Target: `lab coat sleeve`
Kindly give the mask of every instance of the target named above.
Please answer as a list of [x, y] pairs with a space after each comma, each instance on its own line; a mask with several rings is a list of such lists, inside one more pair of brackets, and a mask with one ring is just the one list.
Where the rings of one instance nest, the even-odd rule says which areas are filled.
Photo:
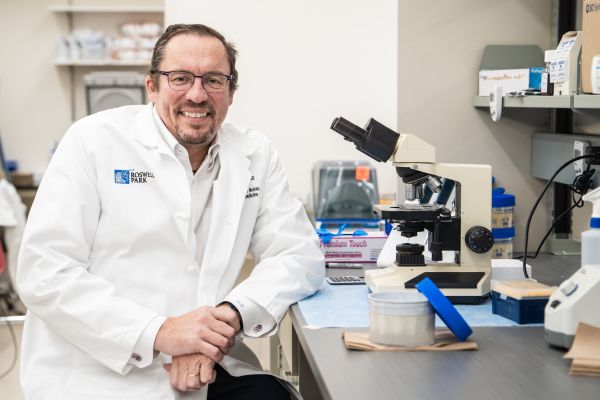
[[259, 337], [271, 333], [275, 333], [274, 329], [277, 327], [277, 322], [264, 308], [253, 301], [241, 295], [233, 296], [229, 295], [227, 301], [234, 305], [240, 314], [242, 321], [243, 334], [250, 337]]
[[[314, 293], [323, 281], [325, 271], [323, 254], [319, 248], [319, 240], [300, 201], [293, 197], [289, 191], [286, 174], [275, 151], [270, 145], [266, 145], [267, 166], [261, 189], [262, 193], [261, 203], [249, 249], [257, 263], [250, 276], [233, 289], [227, 298], [232, 299], [241, 296], [251, 300], [270, 314], [277, 323], [282, 319], [290, 306], [299, 300]], [[269, 333], [268, 329], [257, 330], [256, 335], [263, 335]], [[268, 320], [263, 325], [268, 327]]]
[[32, 314], [43, 321], [53, 330], [78, 348], [117, 373], [126, 374], [132, 367], [130, 360], [135, 346], [142, 333], [155, 318], [157, 314], [125, 298], [116, 296], [113, 284], [89, 272], [90, 264], [90, 252], [101, 210], [96, 185], [96, 173], [93, 160], [87, 153], [81, 135], [86, 127], [77, 122], [66, 134], [54, 155], [44, 175], [31, 210], [18, 260], [17, 277], [18, 291], [24, 303]]

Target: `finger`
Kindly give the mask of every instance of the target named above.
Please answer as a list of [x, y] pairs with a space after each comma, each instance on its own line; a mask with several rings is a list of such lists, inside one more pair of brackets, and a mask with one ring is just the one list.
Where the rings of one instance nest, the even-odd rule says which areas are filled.
[[212, 331], [228, 339], [236, 338], [235, 337], [237, 333], [236, 326], [239, 328], [239, 324], [236, 320], [233, 327], [230, 323], [217, 319], [215, 319], [208, 324], [208, 328]]
[[186, 391], [188, 388], [188, 375], [195, 373], [194, 372], [194, 371], [189, 369], [189, 368], [187, 364], [182, 362], [178, 364], [178, 367], [177, 388], [182, 391]]
[[231, 326], [235, 328], [237, 325], [236, 333], [239, 328], [239, 319], [238, 314], [227, 305], [221, 305], [223, 306], [216, 307], [213, 311], [213, 316], [217, 319], [226, 323]]
[[214, 369], [214, 363], [211, 359], [207, 359], [201, 363], [200, 370], [200, 380], [202, 384], [208, 384], [213, 383], [216, 377], [216, 372]]
[[206, 356], [212, 360], [217, 363], [223, 360], [224, 354], [219, 347], [217, 347], [206, 342], [203, 342], [199, 344], [197, 353], [200, 353]]
[[178, 384], [178, 374], [179, 366], [178, 364], [174, 359], [172, 364], [169, 370], [169, 381], [172, 387], [179, 389]]
[[203, 385], [201, 381], [201, 376], [199, 372], [196, 372], [188, 371], [187, 378], [187, 390], [196, 390], [200, 389]]
[[168, 372], [169, 372], [171, 368], [171, 364], [163, 364], [163, 368]]

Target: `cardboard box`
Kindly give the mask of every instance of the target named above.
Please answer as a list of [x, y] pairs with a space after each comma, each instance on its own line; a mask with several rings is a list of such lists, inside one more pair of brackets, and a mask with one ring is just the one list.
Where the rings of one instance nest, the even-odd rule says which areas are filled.
[[561, 96], [577, 94], [579, 85], [578, 72], [578, 66], [579, 56], [581, 51], [582, 39], [583, 34], [579, 31], [570, 31], [563, 35], [555, 51], [551, 52], [551, 57], [549, 61], [550, 82], [554, 83], [553, 95], [557, 96]]
[[36, 186], [38, 185], [35, 185], [34, 177], [32, 173], [12, 172], [11, 175], [12, 182], [14, 186], [18, 188], [22, 187], [26, 187], [27, 188]]
[[379, 255], [387, 238], [385, 234], [381, 232], [369, 232], [368, 236], [354, 236], [348, 235], [334, 236], [329, 243], [324, 243], [321, 239], [320, 247], [324, 254], [326, 263], [376, 263]]
[[592, 59], [594, 55], [600, 55], [600, 0], [584, 0], [583, 4], [582, 29], [583, 35], [581, 61], [581, 90], [585, 93], [592, 93], [591, 73], [592, 63]]

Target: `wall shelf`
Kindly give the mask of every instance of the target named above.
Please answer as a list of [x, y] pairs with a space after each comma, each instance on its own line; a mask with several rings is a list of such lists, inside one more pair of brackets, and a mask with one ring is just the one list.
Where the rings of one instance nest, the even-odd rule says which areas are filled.
[[600, 109], [600, 95], [587, 95], [583, 94], [581, 95], [577, 95], [573, 96], [573, 108], [578, 109]]
[[[503, 108], [570, 108], [572, 107], [573, 96], [526, 96], [524, 97], [503, 97]], [[482, 107], [489, 108], [489, 98], [486, 96], [475, 96], [473, 99], [473, 107]], [[600, 106], [600, 101], [598, 103]]]
[[[515, 97], [503, 97], [503, 108], [541, 108], [558, 109], [562, 108], [567, 109], [600, 109], [600, 95], [592, 95], [580, 94], [582, 95], [562, 96], [537, 96]], [[489, 108], [489, 98], [486, 96], [475, 96], [473, 99], [473, 107]]]
[[116, 66], [123, 67], [132, 66], [130, 67], [148, 66], [148, 68], [150, 64], [150, 60], [134, 60], [130, 61], [122, 60], [107, 60], [65, 60], [67, 61], [56, 60], [54, 64], [57, 66], [75, 66], [80, 67], [89, 66], [93, 67], [98, 66]]
[[57, 13], [164, 13], [164, 7], [160, 6], [129, 6], [125, 5], [121, 6], [83, 5], [49, 5], [49, 11]]

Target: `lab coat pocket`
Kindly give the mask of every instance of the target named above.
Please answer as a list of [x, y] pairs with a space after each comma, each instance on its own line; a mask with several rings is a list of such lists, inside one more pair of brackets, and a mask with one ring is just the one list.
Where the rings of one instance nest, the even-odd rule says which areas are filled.
[[150, 366], [144, 369], [132, 368], [127, 375], [121, 375], [109, 369], [98, 363], [94, 365], [88, 363], [84, 366], [74, 365], [69, 374], [65, 383], [65, 388], [70, 394], [85, 395], [85, 398], [91, 399], [103, 396], [115, 396], [115, 398], [131, 398], [135, 396], [140, 396], [155, 393], [161, 376], [164, 380], [164, 372], [158, 363], [154, 363]]

